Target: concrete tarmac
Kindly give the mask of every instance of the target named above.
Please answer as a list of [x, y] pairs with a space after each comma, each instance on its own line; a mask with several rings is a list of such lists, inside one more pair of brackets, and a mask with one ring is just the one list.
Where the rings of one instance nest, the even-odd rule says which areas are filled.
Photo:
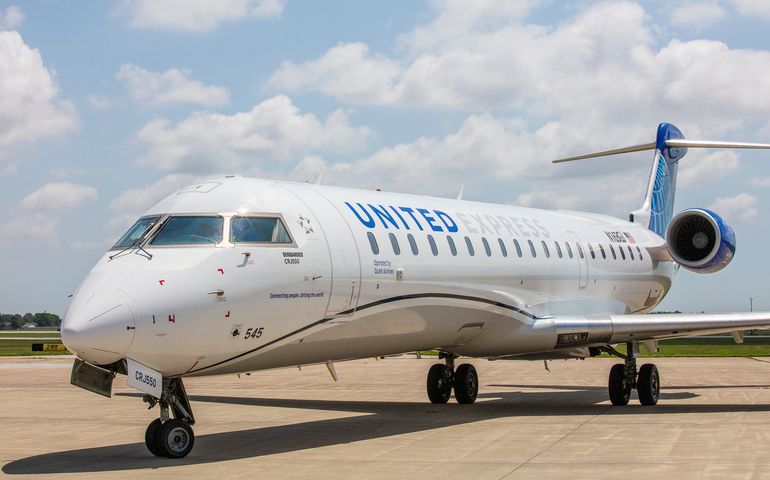
[[372, 359], [335, 364], [340, 381], [334, 384], [324, 366], [275, 370], [238, 377], [234, 375], [186, 379], [196, 420], [196, 448], [183, 460], [158, 459], [147, 452], [143, 441], [146, 425], [157, 416], [157, 409], [147, 410], [138, 393], [117, 377], [112, 400], [69, 385], [71, 358], [0, 358], [0, 472], [6, 477], [140, 478], [393, 479], [586, 479], [609, 478], [638, 479], [680, 479], [770, 478], [770, 359], [732, 358], [690, 359], [657, 359], [664, 389], [657, 407], [643, 407], [633, 400], [628, 407], [611, 407], [606, 392], [606, 379], [613, 360], [549, 361], [550, 373], [544, 370], [542, 362], [472, 360], [480, 375], [480, 393], [476, 405], [430, 405], [427, 401], [424, 384], [428, 368], [436, 360], [407, 358]]

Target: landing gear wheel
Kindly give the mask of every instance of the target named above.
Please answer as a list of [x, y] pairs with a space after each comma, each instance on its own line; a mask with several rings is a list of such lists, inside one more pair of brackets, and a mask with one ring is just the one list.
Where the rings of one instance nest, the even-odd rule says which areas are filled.
[[188, 423], [182, 420], [176, 419], [172, 419], [163, 423], [156, 437], [159, 447], [163, 449], [167, 457], [172, 458], [181, 458], [186, 456], [192, 450], [194, 443], [194, 434], [192, 429]]
[[160, 457], [165, 457], [166, 453], [162, 451], [160, 446], [158, 442], [158, 433], [162, 425], [161, 419], [156, 419], [148, 425], [146, 430], [145, 437], [145, 443], [148, 450], [154, 455]]
[[455, 397], [458, 403], [463, 404], [470, 404], [474, 403], [477, 397], [478, 389], [478, 378], [476, 370], [474, 366], [470, 364], [462, 364], [457, 369], [454, 376], [454, 387]]
[[616, 364], [612, 366], [609, 377], [608, 387], [611, 403], [616, 406], [624, 406], [628, 404], [630, 398], [632, 387], [627, 378], [624, 364]]
[[435, 364], [429, 370], [427, 378], [427, 390], [430, 401], [434, 404], [444, 404], [448, 402], [451, 394], [453, 383], [453, 372], [448, 366], [441, 364]]
[[643, 364], [639, 371], [637, 382], [637, 389], [640, 403], [645, 406], [649, 406], [656, 405], [659, 399], [660, 391], [660, 379], [657, 367], [653, 364]]

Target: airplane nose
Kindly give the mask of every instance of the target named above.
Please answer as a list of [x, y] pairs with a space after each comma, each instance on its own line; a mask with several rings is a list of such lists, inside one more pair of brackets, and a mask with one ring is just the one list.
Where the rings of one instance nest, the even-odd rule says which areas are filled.
[[123, 358], [133, 339], [135, 325], [133, 316], [127, 304], [128, 302], [125, 296], [110, 291], [95, 291], [79, 293], [74, 297], [62, 323], [61, 334], [63, 343], [72, 352], [76, 354], [82, 359], [94, 364], [101, 365], [112, 363]]

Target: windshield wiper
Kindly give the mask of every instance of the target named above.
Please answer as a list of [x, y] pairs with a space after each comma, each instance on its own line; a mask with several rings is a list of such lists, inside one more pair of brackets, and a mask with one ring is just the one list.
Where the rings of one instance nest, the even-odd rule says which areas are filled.
[[146, 237], [140, 237], [120, 251], [108, 257], [110, 261], [111, 260], [125, 252], [133, 248], [137, 248], [143, 252], [148, 256], [148, 259], [152, 259], [153, 255], [143, 248], [142, 244]]

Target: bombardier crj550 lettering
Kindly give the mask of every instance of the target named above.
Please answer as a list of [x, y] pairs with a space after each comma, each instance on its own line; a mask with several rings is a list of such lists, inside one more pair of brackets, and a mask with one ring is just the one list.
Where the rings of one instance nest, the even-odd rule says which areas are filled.
[[[128, 384], [144, 392], [149, 406], [159, 405], [160, 415], [146, 430], [146, 447], [156, 456], [183, 457], [193, 449], [193, 414], [182, 378], [325, 362], [333, 374], [333, 361], [431, 349], [440, 350], [442, 361], [427, 371], [427, 394], [432, 403], [447, 403], [453, 390], [458, 403], [474, 403], [479, 380], [472, 364], [454, 365], [459, 356], [499, 359], [583, 358], [605, 352], [624, 359], [609, 372], [609, 396], [613, 405], [626, 405], [634, 388], [643, 406], [657, 404], [661, 381], [653, 363], [636, 368], [640, 344], [653, 351], [659, 339], [730, 331], [738, 342], [742, 331], [770, 326], [770, 313], [675, 315], [644, 315], [663, 300], [679, 267], [699, 273], [717, 272], [729, 264], [737, 248], [733, 231], [714, 211], [693, 208], [673, 215], [677, 167], [689, 148], [766, 148], [770, 145], [688, 141], [674, 125], [660, 124], [654, 143], [559, 160], [563, 161], [644, 150], [656, 151], [643, 205], [625, 220], [581, 212], [541, 210], [431, 197], [233, 177], [210, 180], [177, 191], [149, 210], [102, 258], [78, 288], [62, 325], [62, 340], [76, 356], [71, 383], [110, 397], [113, 376], [126, 373]], [[625, 355], [613, 346], [627, 344]]]

